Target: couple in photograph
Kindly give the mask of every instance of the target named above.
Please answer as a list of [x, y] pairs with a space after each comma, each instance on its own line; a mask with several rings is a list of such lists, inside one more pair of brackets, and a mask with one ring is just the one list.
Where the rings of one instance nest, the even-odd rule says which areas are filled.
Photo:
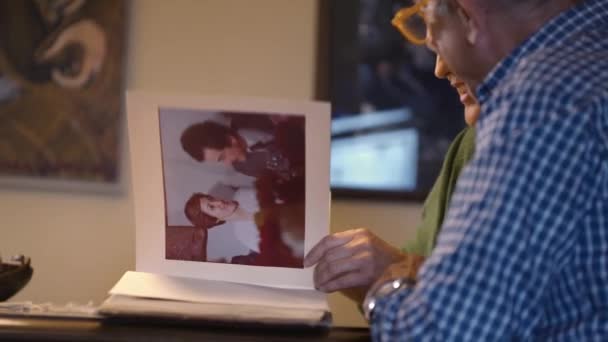
[[230, 263], [265, 266], [302, 267], [304, 248], [304, 118], [294, 116], [278, 116], [238, 113], [223, 113], [231, 122], [229, 126], [210, 120], [191, 125], [182, 133], [180, 141], [183, 149], [195, 160], [202, 163], [218, 163], [255, 179], [253, 188], [225, 186], [223, 196], [215, 196], [210, 193], [193, 193], [186, 203], [184, 211], [189, 221], [195, 226], [207, 230], [228, 222], [234, 227], [237, 240], [249, 249], [249, 254], [232, 257]]

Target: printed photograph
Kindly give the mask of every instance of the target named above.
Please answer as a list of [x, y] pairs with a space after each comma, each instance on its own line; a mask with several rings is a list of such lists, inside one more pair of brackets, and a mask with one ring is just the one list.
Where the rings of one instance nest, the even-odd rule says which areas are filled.
[[119, 0], [20, 0], [16, 1], [0, 1], [0, 178], [7, 177], [35, 181], [75, 181], [102, 185], [118, 181], [120, 136], [122, 121], [124, 54], [127, 2]]
[[305, 232], [305, 119], [304, 115], [217, 111], [160, 107], [159, 112], [165, 205], [165, 259], [177, 260], [277, 267], [303, 268]]

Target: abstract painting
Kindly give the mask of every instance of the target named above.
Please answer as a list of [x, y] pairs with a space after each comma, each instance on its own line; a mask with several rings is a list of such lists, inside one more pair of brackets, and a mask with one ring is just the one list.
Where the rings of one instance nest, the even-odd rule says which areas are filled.
[[98, 188], [119, 183], [120, 138], [122, 129], [123, 81], [126, 16], [126, 2], [122, 0], [22, 0], [18, 1], [0, 0], [0, 182], [5, 185], [52, 185]]

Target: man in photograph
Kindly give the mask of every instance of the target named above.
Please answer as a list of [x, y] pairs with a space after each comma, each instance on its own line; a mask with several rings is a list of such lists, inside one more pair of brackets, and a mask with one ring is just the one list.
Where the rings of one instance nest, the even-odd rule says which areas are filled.
[[243, 131], [228, 127], [214, 121], [205, 121], [205, 122], [193, 124], [183, 132], [180, 139], [182, 147], [194, 160], [201, 162], [212, 162], [221, 163], [245, 175], [257, 178], [264, 172], [268, 170], [283, 175], [290, 171], [289, 161], [283, 155], [276, 146], [273, 136], [264, 131], [251, 129]]

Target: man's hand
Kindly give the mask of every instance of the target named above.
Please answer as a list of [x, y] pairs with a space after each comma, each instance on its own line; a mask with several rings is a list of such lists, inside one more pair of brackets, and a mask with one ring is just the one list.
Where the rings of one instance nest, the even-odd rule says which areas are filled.
[[356, 300], [361, 301], [364, 294], [382, 273], [388, 265], [404, 260], [406, 256], [401, 251], [382, 240], [366, 229], [354, 229], [327, 236], [311, 249], [304, 261], [304, 266], [309, 267], [317, 263], [314, 273], [314, 282], [317, 289], [326, 292], [332, 292], [338, 290], [346, 290], [345, 293]]

